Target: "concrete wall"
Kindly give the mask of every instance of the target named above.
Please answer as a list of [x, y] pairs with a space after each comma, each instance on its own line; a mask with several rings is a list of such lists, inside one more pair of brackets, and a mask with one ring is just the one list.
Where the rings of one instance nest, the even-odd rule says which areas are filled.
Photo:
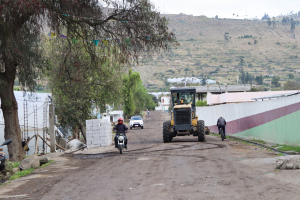
[[198, 107], [196, 112], [199, 118], [205, 121], [206, 126], [209, 126], [212, 132], [217, 132], [216, 124], [219, 117], [221, 116], [225, 118], [227, 122], [226, 130], [226, 134], [240, 136], [249, 139], [262, 139], [266, 141], [281, 144], [299, 145], [300, 141], [300, 137], [298, 133], [300, 128], [300, 123], [297, 122], [300, 117], [300, 95], [295, 95], [293, 96], [264, 101], [244, 103], [237, 103], [227, 104], [205, 107]]
[[95, 119], [91, 120], [86, 120], [86, 136], [87, 142], [86, 140], [87, 148], [99, 147], [104, 146], [110, 146], [112, 143], [112, 131], [110, 122], [106, 119]]
[[269, 97], [277, 95], [285, 95], [299, 92], [296, 90], [290, 90], [286, 91], [275, 91], [255, 92], [242, 92], [232, 93], [214, 94], [208, 93], [207, 97], [208, 97], [207, 105], [211, 105], [227, 103], [235, 103], [248, 102], [252, 102], [256, 101], [251, 99], [255, 98], [268, 97]]

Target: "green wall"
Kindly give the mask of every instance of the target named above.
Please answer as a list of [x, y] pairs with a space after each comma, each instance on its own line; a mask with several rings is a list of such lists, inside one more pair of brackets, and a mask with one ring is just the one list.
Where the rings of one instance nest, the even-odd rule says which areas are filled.
[[247, 139], [256, 139], [278, 144], [285, 144], [289, 145], [300, 146], [300, 111], [298, 111], [283, 117], [277, 119], [262, 125], [244, 131], [233, 135], [240, 137]]

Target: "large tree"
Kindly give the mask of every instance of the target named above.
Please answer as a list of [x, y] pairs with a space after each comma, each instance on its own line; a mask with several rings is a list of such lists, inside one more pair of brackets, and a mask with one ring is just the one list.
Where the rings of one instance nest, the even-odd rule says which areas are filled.
[[[131, 0], [120, 2], [121, 1], [105, 0], [103, 1], [93, 0], [0, 0], [0, 53], [1, 57], [0, 68], [0, 88], [1, 108], [3, 112], [5, 124], [5, 139], [13, 139], [13, 143], [8, 148], [10, 159], [14, 161], [22, 160], [26, 156], [21, 144], [21, 136], [18, 118], [18, 106], [13, 91], [14, 80], [18, 78], [21, 85], [33, 90], [39, 75], [48, 64], [43, 60], [44, 56], [41, 41], [41, 35], [49, 28], [53, 36], [61, 37], [66, 39], [70, 48], [80, 40], [83, 44], [85, 51], [91, 56], [91, 64], [95, 66], [103, 63], [103, 57], [108, 56], [110, 49], [113, 45], [107, 45], [111, 43], [119, 46], [114, 53], [116, 58], [120, 63], [127, 64], [137, 60], [140, 54], [146, 52], [146, 53], [161, 49], [168, 49], [170, 44], [175, 44], [175, 38], [172, 32], [168, 32], [167, 19], [159, 16], [161, 15], [153, 9], [155, 7], [145, 0]], [[107, 49], [101, 54], [97, 54], [95, 50], [95, 44], [97, 40], [102, 47]]]

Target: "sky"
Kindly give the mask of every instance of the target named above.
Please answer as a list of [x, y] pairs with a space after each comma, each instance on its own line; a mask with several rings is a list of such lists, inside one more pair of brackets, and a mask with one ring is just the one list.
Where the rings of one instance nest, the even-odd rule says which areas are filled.
[[163, 14], [178, 14], [182, 13], [197, 16], [204, 15], [211, 18], [216, 16], [217, 14], [219, 18], [233, 18], [237, 19], [252, 18], [257, 18], [261, 19], [266, 12], [271, 17], [275, 17], [280, 15], [284, 15], [289, 14], [292, 10], [294, 14], [300, 11], [300, 0], [150, 0], [155, 6], [157, 10]]

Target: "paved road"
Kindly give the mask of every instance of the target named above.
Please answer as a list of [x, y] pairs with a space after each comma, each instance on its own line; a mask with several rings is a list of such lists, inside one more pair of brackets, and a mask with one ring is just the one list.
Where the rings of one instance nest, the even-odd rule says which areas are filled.
[[128, 133], [129, 149], [121, 156], [113, 146], [99, 152], [82, 152], [70, 155], [60, 156], [56, 163], [45, 169], [37, 170], [34, 174], [2, 187], [2, 195], [9, 198], [15, 195], [23, 199], [94, 199], [152, 199], [262, 199], [300, 199], [299, 191], [300, 181], [298, 171], [279, 171], [275, 170], [276, 153], [234, 140], [221, 141], [219, 137], [213, 136], [206, 136], [206, 142], [198, 142], [197, 137], [185, 136], [174, 138], [172, 143], [164, 144], [162, 140], [162, 122], [169, 118], [168, 114], [156, 111], [145, 117], [145, 129], [133, 129]]

